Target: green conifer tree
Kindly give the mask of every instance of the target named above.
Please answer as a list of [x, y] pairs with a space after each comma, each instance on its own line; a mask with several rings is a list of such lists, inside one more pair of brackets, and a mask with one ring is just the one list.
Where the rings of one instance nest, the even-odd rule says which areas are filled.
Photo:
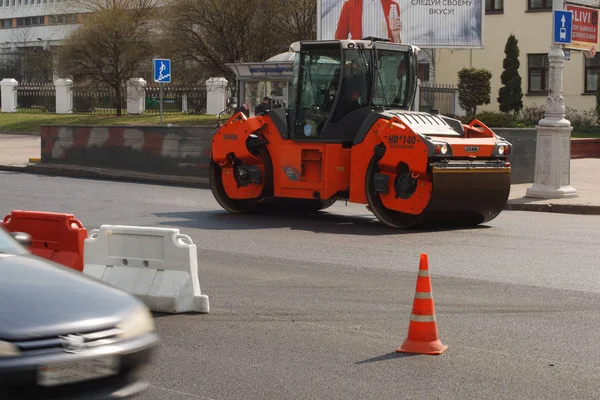
[[501, 75], [501, 82], [503, 85], [499, 90], [499, 96], [497, 100], [499, 104], [500, 111], [507, 113], [512, 111], [516, 114], [523, 109], [522, 92], [522, 81], [518, 70], [520, 66], [519, 56], [520, 52], [518, 45], [518, 41], [512, 33], [508, 38], [504, 51], [506, 56], [503, 62], [504, 71]]

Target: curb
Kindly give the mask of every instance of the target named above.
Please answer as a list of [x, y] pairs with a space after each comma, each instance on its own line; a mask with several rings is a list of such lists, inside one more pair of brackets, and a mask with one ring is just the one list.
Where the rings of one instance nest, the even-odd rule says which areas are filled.
[[566, 214], [591, 215], [600, 215], [600, 206], [576, 204], [553, 204], [549, 203], [539, 204], [532, 203], [528, 204], [512, 203], [509, 201], [503, 210], [517, 211], [546, 212]]
[[102, 168], [80, 167], [68, 165], [30, 163], [18, 165], [14, 164], [10, 165], [0, 165], [0, 171], [5, 171], [31, 173], [43, 175], [91, 179], [96, 179], [113, 180], [137, 183], [144, 183], [180, 186], [198, 188], [209, 188], [209, 183], [208, 178], [200, 177], [169, 175], [163, 175], [137, 172]]
[[40, 136], [40, 133], [38, 132], [33, 132], [15, 131], [0, 131], [0, 134], [11, 135], [17, 135], [36, 136]]

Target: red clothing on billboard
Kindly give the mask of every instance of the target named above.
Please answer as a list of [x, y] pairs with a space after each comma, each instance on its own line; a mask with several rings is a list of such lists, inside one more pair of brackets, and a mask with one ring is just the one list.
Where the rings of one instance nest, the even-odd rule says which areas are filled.
[[[348, 34], [351, 34], [353, 39], [358, 40], [362, 38], [362, 18], [363, 0], [346, 0], [342, 7], [335, 34], [334, 40], [341, 40], [348, 39]], [[397, 15], [400, 15], [400, 11], [399, 4], [393, 0], [380, 0], [385, 17], [388, 33], [388, 39], [393, 40], [390, 24], [388, 19], [392, 5], [396, 7]]]

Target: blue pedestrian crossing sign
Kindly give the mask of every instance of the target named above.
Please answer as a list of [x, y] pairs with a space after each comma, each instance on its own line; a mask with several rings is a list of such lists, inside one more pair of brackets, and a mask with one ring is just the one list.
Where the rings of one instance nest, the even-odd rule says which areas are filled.
[[572, 11], [558, 10], [554, 10], [554, 43], [561, 44], [571, 44], [572, 40], [572, 31], [573, 13]]
[[154, 68], [154, 81], [162, 83], [171, 83], [171, 59], [155, 59], [153, 64]]

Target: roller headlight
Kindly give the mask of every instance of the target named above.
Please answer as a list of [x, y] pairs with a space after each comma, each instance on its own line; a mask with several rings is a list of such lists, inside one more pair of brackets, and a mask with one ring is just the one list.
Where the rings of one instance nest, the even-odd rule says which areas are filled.
[[442, 154], [443, 155], [447, 154], [448, 152], [448, 148], [447, 144], [437, 144], [435, 150], [436, 155]]
[[12, 357], [20, 355], [20, 352], [18, 348], [14, 345], [10, 343], [2, 341], [0, 341], [0, 358], [8, 357]]
[[496, 154], [502, 156], [509, 155], [511, 149], [509, 145], [507, 145], [501, 144], [503, 145], [498, 145], [496, 148]]
[[123, 319], [117, 328], [123, 331], [119, 334], [119, 338], [124, 339], [131, 339], [155, 331], [155, 327], [153, 318], [147, 307], [142, 307], [137, 310]]

